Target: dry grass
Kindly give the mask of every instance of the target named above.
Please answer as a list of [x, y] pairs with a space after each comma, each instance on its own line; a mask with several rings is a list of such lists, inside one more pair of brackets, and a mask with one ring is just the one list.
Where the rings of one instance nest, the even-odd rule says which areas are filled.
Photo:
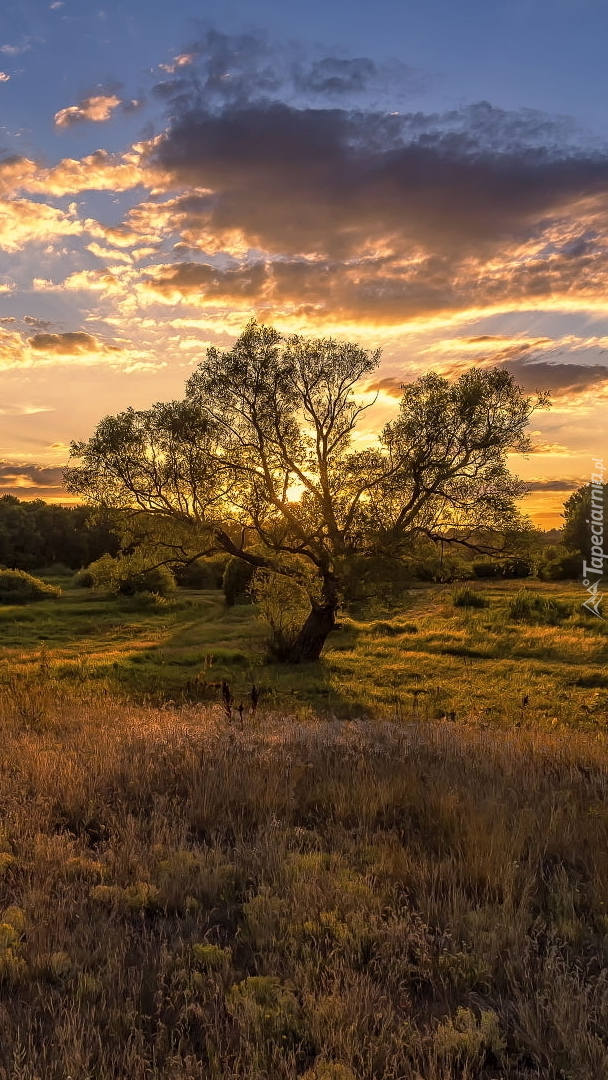
[[271, 1080], [474, 1080], [593, 1080], [608, 1075], [608, 804], [607, 741], [604, 733], [499, 728], [437, 720], [396, 723], [304, 721], [267, 713], [232, 729], [216, 708], [146, 710], [91, 694], [75, 700], [49, 682], [33, 703], [5, 694], [0, 707], [0, 1079], [7, 1080], [191, 1080], [195, 1078]]

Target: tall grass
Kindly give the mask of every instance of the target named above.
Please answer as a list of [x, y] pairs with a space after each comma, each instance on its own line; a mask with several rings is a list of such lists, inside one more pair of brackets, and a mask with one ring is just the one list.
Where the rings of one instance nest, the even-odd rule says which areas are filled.
[[434, 721], [395, 723], [308, 721], [266, 712], [232, 727], [217, 708], [144, 709], [92, 694], [55, 696], [37, 702], [45, 717], [33, 726], [9, 696], [0, 705], [0, 1077], [52, 1080], [192, 1080], [196, 1077], [293, 1080], [430, 1080], [537, 1077], [583, 1080], [608, 1076], [608, 783], [605, 735]]

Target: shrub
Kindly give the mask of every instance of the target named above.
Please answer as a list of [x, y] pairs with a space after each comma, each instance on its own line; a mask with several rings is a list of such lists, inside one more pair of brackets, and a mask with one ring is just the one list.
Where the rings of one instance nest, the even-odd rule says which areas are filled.
[[50, 585], [24, 571], [16, 570], [2, 570], [0, 574], [0, 603], [13, 604], [19, 604], [60, 597], [61, 593], [61, 588]]
[[554, 546], [543, 550], [536, 563], [536, 574], [540, 580], [549, 581], [576, 580], [582, 576], [582, 557], [579, 552], [565, 551]]
[[87, 567], [80, 570], [73, 576], [72, 583], [73, 587], [90, 589], [94, 587], [95, 583], [95, 579], [91, 569]]
[[292, 579], [269, 571], [257, 571], [253, 577], [250, 588], [259, 609], [261, 617], [269, 628], [269, 634], [266, 640], [268, 659], [280, 662], [287, 661], [310, 608], [309, 602], [304, 589]]
[[453, 604], [455, 607], [474, 608], [485, 608], [489, 607], [489, 600], [481, 594], [468, 587], [464, 587], [453, 593]]
[[479, 578], [493, 578], [497, 577], [510, 578], [520, 578], [530, 576], [532, 569], [532, 565], [528, 560], [521, 558], [511, 558], [513, 559], [494, 560], [488, 559], [475, 561], [472, 565], [474, 575]]
[[223, 575], [228, 557], [221, 557], [217, 559], [201, 558], [185, 566], [179, 567], [175, 570], [175, 575], [178, 585], [184, 588], [205, 590], [222, 588]]
[[536, 596], [523, 589], [514, 598], [509, 601], [508, 608], [509, 619], [516, 621], [552, 625], [556, 625], [572, 615], [572, 606], [564, 601], [560, 601], [552, 597]]
[[147, 567], [145, 558], [139, 554], [114, 558], [106, 554], [89, 566], [87, 570], [91, 573], [95, 588], [105, 588], [116, 595], [133, 596], [138, 593], [154, 593], [164, 597], [175, 590], [175, 578], [168, 566]]
[[233, 556], [228, 559], [223, 575], [222, 584], [226, 606], [233, 606], [238, 603], [245, 603], [250, 602], [251, 598], [248, 592], [254, 574], [255, 568], [242, 559]]

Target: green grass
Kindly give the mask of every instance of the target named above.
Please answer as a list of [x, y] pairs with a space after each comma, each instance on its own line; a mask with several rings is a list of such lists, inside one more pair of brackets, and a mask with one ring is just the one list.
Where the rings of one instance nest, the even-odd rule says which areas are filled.
[[[67, 589], [58, 600], [0, 611], [0, 1080], [388, 1080], [594, 1080], [608, 1075], [608, 637], [605, 623], [582, 614], [576, 587], [531, 582], [512, 619], [519, 583], [491, 582], [478, 587], [488, 606], [455, 608], [453, 588], [435, 587], [414, 592], [400, 610], [370, 619], [343, 617], [319, 663], [297, 667], [264, 663], [264, 628], [251, 605], [225, 610], [219, 592], [182, 592], [164, 604], [114, 600]], [[246, 704], [243, 719], [228, 719], [218, 699], [222, 678]], [[252, 678], [263, 692], [255, 716], [246, 703]]]
[[[459, 717], [521, 723], [605, 723], [608, 701], [605, 668], [608, 657], [608, 637], [605, 623], [582, 613], [576, 586], [531, 582], [526, 586], [524, 609], [529, 621], [521, 622], [521, 590], [517, 582], [491, 582], [477, 590], [488, 607], [454, 607], [454, 588], [435, 587], [413, 592], [402, 608], [383, 620], [342, 617], [340, 629], [331, 634], [320, 662], [299, 667], [265, 663], [263, 640], [266, 631], [251, 604], [225, 609], [220, 592], [183, 592], [157, 606], [144, 605], [138, 598], [118, 600], [67, 589], [59, 599], [27, 607], [0, 607], [0, 680], [12, 674], [34, 670], [42, 647], [59, 680], [104, 686], [109, 692], [149, 702], [217, 699], [222, 679], [228, 681], [236, 701], [247, 698], [253, 681], [261, 688], [265, 701], [272, 706], [341, 717], [372, 716], [431, 719], [454, 713]], [[556, 625], [544, 621], [545, 611], [562, 613]]]

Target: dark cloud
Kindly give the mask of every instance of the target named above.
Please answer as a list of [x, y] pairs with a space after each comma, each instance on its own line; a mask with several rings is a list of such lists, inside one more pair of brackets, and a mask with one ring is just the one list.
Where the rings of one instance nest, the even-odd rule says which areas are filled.
[[208, 264], [185, 262], [183, 263], [156, 268], [149, 281], [149, 288], [162, 295], [171, 296], [177, 292], [184, 296], [196, 295], [206, 299], [230, 300], [238, 297], [259, 298], [267, 273], [265, 265], [259, 264], [232, 270], [221, 270]]
[[53, 325], [52, 321], [42, 319], [26, 315], [23, 318], [23, 322], [27, 325], [42, 330], [48, 330]]
[[92, 352], [109, 351], [120, 351], [119, 347], [107, 345], [86, 332], [66, 332], [62, 333], [40, 333], [33, 336], [28, 340], [32, 349], [62, 356], [74, 356]]
[[301, 67], [296, 73], [295, 80], [296, 86], [300, 89], [323, 95], [347, 94], [359, 92], [367, 89], [378, 72], [377, 65], [367, 58], [357, 58], [349, 59], [333, 57], [325, 57], [315, 61], [307, 68]]
[[579, 481], [567, 479], [538, 479], [540, 480], [526, 481], [526, 486], [529, 492], [567, 492], [575, 490], [580, 487], [584, 481]]
[[357, 98], [363, 95], [394, 102], [405, 99], [427, 82], [415, 68], [398, 61], [379, 63], [365, 57], [356, 58], [326, 54], [293, 42], [275, 43], [264, 33], [225, 34], [210, 28], [168, 64], [161, 65], [168, 76], [156, 85], [155, 93], [169, 103], [174, 116], [195, 103], [211, 110], [229, 105], [258, 102], [291, 101], [301, 104], [319, 103], [322, 99]]
[[[150, 146], [145, 160], [166, 172], [174, 226], [180, 237], [175, 253], [203, 252], [203, 261], [222, 250], [246, 262], [245, 276], [260, 305], [287, 304], [311, 315], [396, 324], [416, 316], [475, 309], [515, 310], [574, 295], [583, 303], [596, 300], [608, 273], [608, 149], [589, 145], [573, 125], [530, 109], [510, 113], [483, 102], [439, 115], [401, 109], [375, 92], [387, 72], [369, 59], [322, 55], [306, 56], [294, 46], [281, 50], [262, 36], [229, 36], [210, 31], [166, 68], [168, 77], [155, 89], [167, 102], [168, 125], [163, 137]], [[404, 94], [414, 75], [403, 65], [393, 83]]]
[[[282, 101], [231, 100], [214, 109], [194, 97], [182, 96], [167, 133], [153, 152], [153, 158], [182, 184], [213, 189], [216, 197], [208, 208], [210, 225], [216, 229], [241, 229], [254, 247], [286, 255], [312, 251], [340, 257], [358, 254], [364, 244], [388, 239], [401, 253], [423, 244], [425, 249], [461, 257], [510, 238], [522, 240], [536, 234], [540, 220], [563, 213], [565, 202], [604, 193], [608, 184], [608, 157], [599, 152], [555, 146], [560, 129], [536, 114], [508, 114], [485, 103], [440, 117], [323, 107], [300, 108]], [[561, 254], [569, 260], [589, 253], [594, 242], [589, 238], [572, 242]]]
[[576, 395], [589, 390], [605, 390], [608, 386], [608, 366], [541, 361], [511, 360], [504, 365], [514, 376], [517, 382], [529, 393], [539, 390], [549, 390], [554, 398]]
[[52, 498], [59, 499], [66, 494], [63, 485], [63, 469], [59, 467], [51, 467], [34, 464], [23, 464], [0, 461], [0, 495], [9, 494], [16, 495], [19, 499]]
[[[550, 391], [553, 398], [574, 396], [593, 389], [600, 391], [608, 388], [608, 367], [603, 365], [591, 365], [555, 362], [538, 360], [531, 361], [526, 357], [505, 362], [493, 358], [494, 366], [504, 367], [512, 373], [517, 383], [530, 395], [540, 391]], [[365, 387], [369, 391], [379, 391], [400, 399], [403, 393], [403, 378], [389, 376], [372, 382]], [[479, 365], [474, 362], [457, 362], [447, 372], [449, 378], [456, 378], [465, 370]]]

